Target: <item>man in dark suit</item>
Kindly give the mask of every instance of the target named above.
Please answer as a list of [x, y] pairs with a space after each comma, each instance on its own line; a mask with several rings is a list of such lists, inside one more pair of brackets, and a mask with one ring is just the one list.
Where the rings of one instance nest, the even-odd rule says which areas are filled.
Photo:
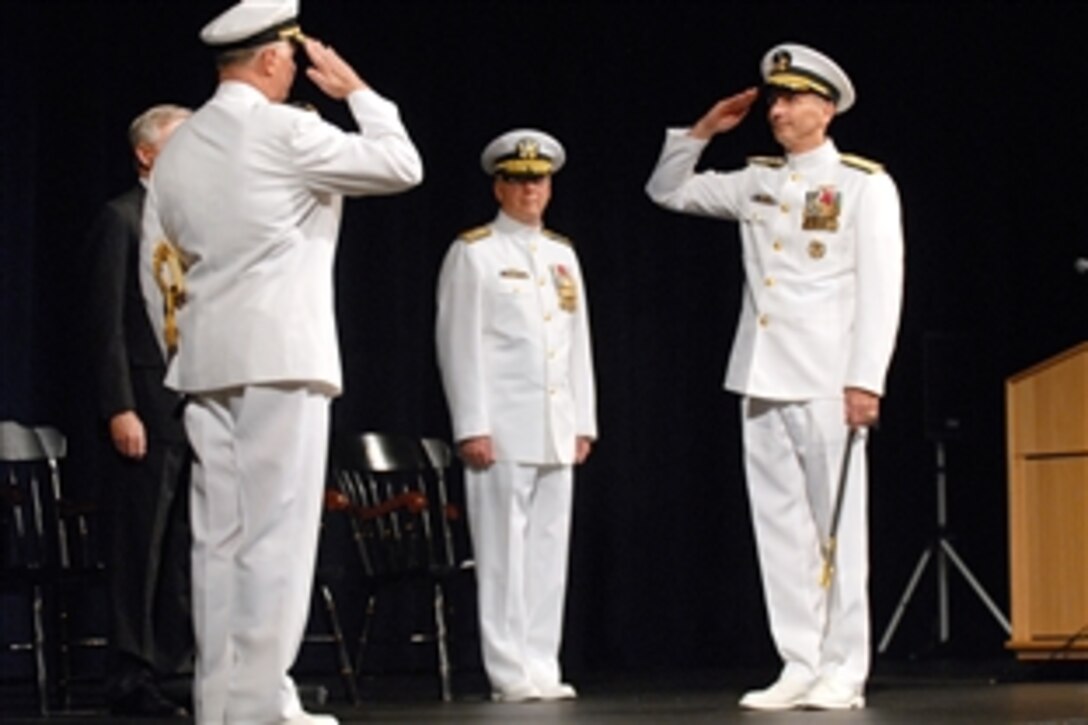
[[161, 680], [190, 668], [193, 646], [190, 597], [188, 498], [189, 476], [188, 449], [179, 415], [177, 394], [164, 387], [165, 363], [148, 318], [138, 278], [139, 243], [147, 177], [166, 139], [191, 112], [178, 106], [160, 105], [146, 111], [134, 120], [128, 131], [140, 184], [106, 204], [89, 234], [93, 258], [89, 311], [97, 365], [97, 409], [106, 423], [114, 454], [102, 487], [109, 514], [109, 552], [112, 667], [109, 674], [108, 697], [112, 713], [120, 715], [186, 716], [186, 709], [162, 694]]

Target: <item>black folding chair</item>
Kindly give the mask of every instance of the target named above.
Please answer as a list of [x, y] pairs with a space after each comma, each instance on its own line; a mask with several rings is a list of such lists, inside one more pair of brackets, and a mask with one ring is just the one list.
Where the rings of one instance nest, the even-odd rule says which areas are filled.
[[441, 698], [446, 702], [452, 699], [447, 619], [447, 581], [452, 574], [462, 570], [464, 557], [458, 556], [453, 528], [461, 521], [459, 510], [450, 503], [445, 473], [451, 461], [450, 449], [443, 441], [380, 433], [362, 433], [336, 437], [333, 444], [331, 461], [335, 485], [346, 500], [354, 545], [363, 571], [371, 585], [356, 658], [356, 672], [360, 670], [369, 645], [378, 601], [392, 583], [411, 578], [425, 578], [430, 585], [434, 627], [433, 634], [411, 636], [413, 642], [435, 641]]

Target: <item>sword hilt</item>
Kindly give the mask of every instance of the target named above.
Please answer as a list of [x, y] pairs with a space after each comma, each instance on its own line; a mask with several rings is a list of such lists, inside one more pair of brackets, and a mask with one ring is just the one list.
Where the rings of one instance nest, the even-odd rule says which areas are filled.
[[820, 581], [820, 586], [825, 589], [829, 588], [833, 579], [835, 568], [834, 563], [835, 551], [837, 542], [835, 538], [830, 538], [824, 552], [824, 558]]

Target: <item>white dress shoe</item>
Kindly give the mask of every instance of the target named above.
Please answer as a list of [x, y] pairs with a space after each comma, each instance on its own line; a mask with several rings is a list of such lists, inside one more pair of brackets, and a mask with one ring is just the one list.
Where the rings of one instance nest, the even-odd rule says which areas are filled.
[[572, 685], [560, 682], [548, 685], [538, 685], [539, 696], [541, 700], [547, 701], [568, 700], [573, 700], [577, 698], [577, 691]]
[[822, 710], [845, 710], [860, 709], [865, 707], [865, 699], [858, 688], [841, 684], [827, 679], [821, 679], [805, 696], [803, 705], [808, 708]]
[[789, 678], [781, 678], [767, 689], [749, 691], [743, 695], [739, 702], [741, 707], [754, 710], [787, 710], [801, 707], [805, 702], [806, 696], [813, 685], [811, 681]]
[[493, 701], [507, 703], [519, 703], [533, 701], [541, 699], [541, 693], [534, 685], [527, 684], [514, 687], [497, 689], [493, 691], [491, 696]]
[[300, 712], [299, 714], [285, 721], [283, 725], [339, 725], [338, 719], [332, 715], [314, 714], [304, 712]]

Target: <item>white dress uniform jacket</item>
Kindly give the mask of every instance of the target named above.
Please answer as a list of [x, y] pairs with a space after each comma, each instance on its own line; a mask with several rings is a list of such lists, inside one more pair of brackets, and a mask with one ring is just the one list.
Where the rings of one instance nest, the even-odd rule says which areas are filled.
[[271, 101], [247, 83], [223, 81], [214, 96], [177, 130], [156, 161], [145, 210], [141, 263], [144, 292], [152, 318], [161, 334], [163, 321], [161, 295], [150, 274], [153, 247], [164, 238], [176, 244], [186, 265], [187, 301], [178, 314], [179, 348], [167, 371], [166, 385], [182, 392], [202, 392], [249, 384], [308, 381], [332, 396], [339, 393], [342, 381], [334, 316], [333, 267], [343, 195], [394, 193], [418, 184], [423, 176], [421, 160], [400, 120], [396, 105], [368, 89], [354, 92], [346, 100], [362, 133], [348, 133], [322, 120], [318, 114]]
[[438, 357], [451, 414], [454, 439], [458, 441], [477, 436], [491, 435], [495, 459], [532, 464], [573, 464], [576, 436], [596, 438], [595, 391], [586, 300], [579, 262], [571, 246], [547, 232], [521, 224], [500, 212], [492, 226], [465, 234], [451, 245], [440, 271], [437, 294], [438, 307], [436, 331]]
[[742, 307], [724, 387], [740, 394], [771, 400], [806, 400], [841, 396], [845, 387], [858, 387], [881, 395], [896, 336], [902, 295], [903, 247], [898, 193], [892, 179], [876, 165], [839, 153], [830, 139], [813, 151], [783, 158], [753, 159], [745, 169], [728, 173], [693, 171], [707, 141], [691, 138], [686, 130], [670, 129], [658, 164], [646, 187], [651, 199], [666, 208], [692, 214], [737, 220], [740, 224], [746, 279]]

